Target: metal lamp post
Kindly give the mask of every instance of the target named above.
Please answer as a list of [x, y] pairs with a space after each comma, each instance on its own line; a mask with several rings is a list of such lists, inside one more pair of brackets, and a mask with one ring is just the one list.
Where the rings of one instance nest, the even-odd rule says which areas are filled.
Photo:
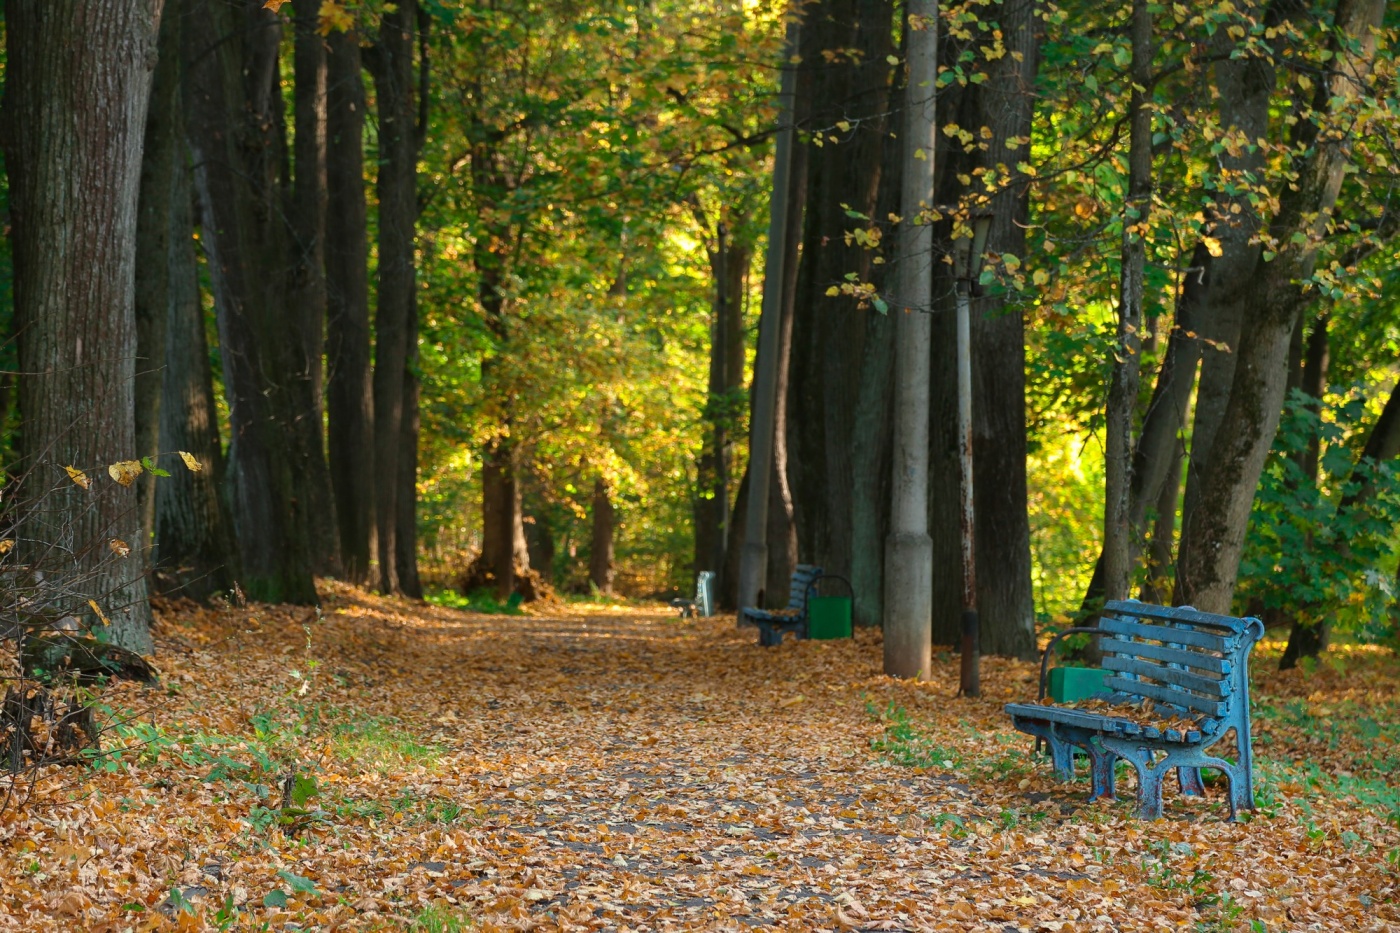
[[961, 468], [961, 499], [960, 520], [963, 579], [963, 604], [961, 624], [961, 662], [959, 694], [972, 697], [980, 696], [980, 633], [976, 599], [974, 487], [973, 470], [971, 363], [970, 330], [970, 300], [980, 277], [983, 252], [992, 220], [990, 214], [969, 218], [969, 234], [954, 239], [953, 252], [955, 277], [958, 405], [958, 443]]

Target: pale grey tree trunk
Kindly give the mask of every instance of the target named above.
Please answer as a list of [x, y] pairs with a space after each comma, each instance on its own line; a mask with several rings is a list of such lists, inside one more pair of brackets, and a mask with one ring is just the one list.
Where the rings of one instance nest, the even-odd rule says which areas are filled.
[[904, 678], [927, 678], [931, 669], [932, 541], [928, 531], [930, 354], [933, 229], [927, 212], [933, 208], [935, 151], [937, 144], [935, 85], [937, 65], [937, 4], [932, 0], [910, 0], [908, 7], [908, 66], [902, 131], [903, 175], [895, 292], [891, 313], [896, 314], [895, 364], [894, 443], [890, 531], [887, 541], [884, 610], [884, 673]]
[[[790, 515], [790, 497], [785, 478], [786, 450], [781, 451], [781, 465], [775, 472], [774, 465], [784, 444], [779, 438], [780, 388], [786, 390], [786, 373], [791, 337], [790, 317], [786, 316], [789, 248], [789, 217], [792, 199], [791, 172], [793, 156], [796, 70], [790, 60], [797, 52], [800, 27], [795, 17], [787, 28], [780, 92], [779, 127], [775, 148], [763, 298], [760, 315], [758, 351], [753, 378], [749, 449], [749, 475], [754, 478], [744, 518], [745, 536], [740, 566], [737, 608], [757, 605], [768, 567], [769, 492], [774, 473], [778, 473], [780, 497]], [[784, 345], [782, 331], [787, 324], [787, 341]]]

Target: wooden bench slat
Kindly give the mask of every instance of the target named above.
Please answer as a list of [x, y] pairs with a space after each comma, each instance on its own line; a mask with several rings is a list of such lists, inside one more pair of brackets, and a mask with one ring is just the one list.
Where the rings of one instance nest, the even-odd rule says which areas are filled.
[[1186, 628], [1168, 628], [1158, 625], [1149, 625], [1124, 620], [1113, 616], [1106, 615], [1100, 619], [1099, 627], [1105, 631], [1114, 634], [1173, 644], [1188, 645], [1224, 654], [1228, 652], [1232, 638]]
[[1144, 618], [1166, 623], [1175, 622], [1212, 627], [1240, 635], [1260, 625], [1259, 620], [1250, 617], [1238, 618], [1200, 611], [1188, 606], [1178, 607], [1167, 607], [1138, 602], [1134, 600], [1124, 601], [1108, 601], [1104, 607], [1106, 612], [1116, 613], [1126, 618]]
[[1100, 642], [1100, 649], [1106, 654], [1116, 654], [1134, 657], [1143, 657], [1167, 663], [1179, 664], [1227, 676], [1232, 670], [1229, 660], [1208, 653], [1181, 648], [1175, 648], [1140, 642], [1133, 642], [1116, 638], [1103, 638]]
[[1186, 691], [1151, 684], [1119, 675], [1106, 677], [1106, 685], [1109, 689], [1127, 694], [1150, 698], [1155, 702], [1201, 712], [1213, 717], [1219, 718], [1224, 716], [1227, 710], [1227, 703]]
[[788, 608], [801, 609], [805, 607], [807, 592], [813, 581], [821, 577], [823, 573], [822, 569], [814, 565], [798, 564], [790, 579], [790, 587]]
[[1134, 658], [1105, 654], [1102, 660], [1102, 667], [1109, 670], [1146, 677], [1212, 697], [1221, 698], [1228, 696], [1230, 691], [1228, 682], [1183, 670]]

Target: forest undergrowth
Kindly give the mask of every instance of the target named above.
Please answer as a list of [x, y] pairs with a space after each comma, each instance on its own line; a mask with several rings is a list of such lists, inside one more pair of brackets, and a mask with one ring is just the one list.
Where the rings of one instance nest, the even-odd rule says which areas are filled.
[[980, 700], [953, 699], [957, 657], [938, 655], [931, 682], [915, 684], [882, 677], [878, 631], [840, 642], [803, 642], [765, 650], [726, 618], [678, 621], [672, 614], [626, 606], [572, 605], [552, 615], [493, 616], [389, 599], [322, 583], [323, 610], [264, 605], [216, 610], [168, 603], [158, 615], [161, 687], [113, 686], [100, 699], [108, 725], [103, 752], [84, 766], [52, 769], [0, 815], [0, 930], [828, 929], [833, 930], [1386, 930], [1400, 925], [1400, 671], [1376, 649], [1337, 649], [1335, 664], [1275, 674], [1279, 643], [1263, 642], [1255, 657], [1254, 696], [1259, 810], [1246, 822], [1230, 825], [1220, 785], [1202, 801], [1167, 793], [1165, 820], [1147, 824], [1132, 818], [1133, 778], [1120, 779], [1120, 800], [1086, 804], [1087, 780], [1061, 786], [1001, 713], [1002, 703], [1034, 697], [1033, 664], [986, 659]]

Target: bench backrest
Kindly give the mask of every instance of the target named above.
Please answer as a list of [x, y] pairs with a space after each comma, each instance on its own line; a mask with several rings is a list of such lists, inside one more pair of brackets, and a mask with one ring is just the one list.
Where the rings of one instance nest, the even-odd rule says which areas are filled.
[[1249, 712], [1247, 659], [1251, 648], [1264, 632], [1260, 619], [1232, 617], [1200, 612], [1188, 607], [1167, 608], [1131, 600], [1107, 602], [1098, 627], [1107, 634], [1098, 640], [1103, 654], [1102, 667], [1111, 672], [1105, 682], [1116, 700], [1146, 698], [1161, 706], [1201, 720], [1201, 730], [1216, 733], [1247, 724]]
[[700, 617], [711, 617], [714, 613], [714, 603], [713, 594], [715, 573], [711, 571], [700, 571], [698, 575], [695, 601], [696, 611]]
[[790, 596], [788, 604], [788, 609], [804, 610], [806, 606], [806, 599], [808, 591], [812, 583], [823, 575], [823, 568], [814, 565], [798, 564], [795, 568], [790, 581]]

